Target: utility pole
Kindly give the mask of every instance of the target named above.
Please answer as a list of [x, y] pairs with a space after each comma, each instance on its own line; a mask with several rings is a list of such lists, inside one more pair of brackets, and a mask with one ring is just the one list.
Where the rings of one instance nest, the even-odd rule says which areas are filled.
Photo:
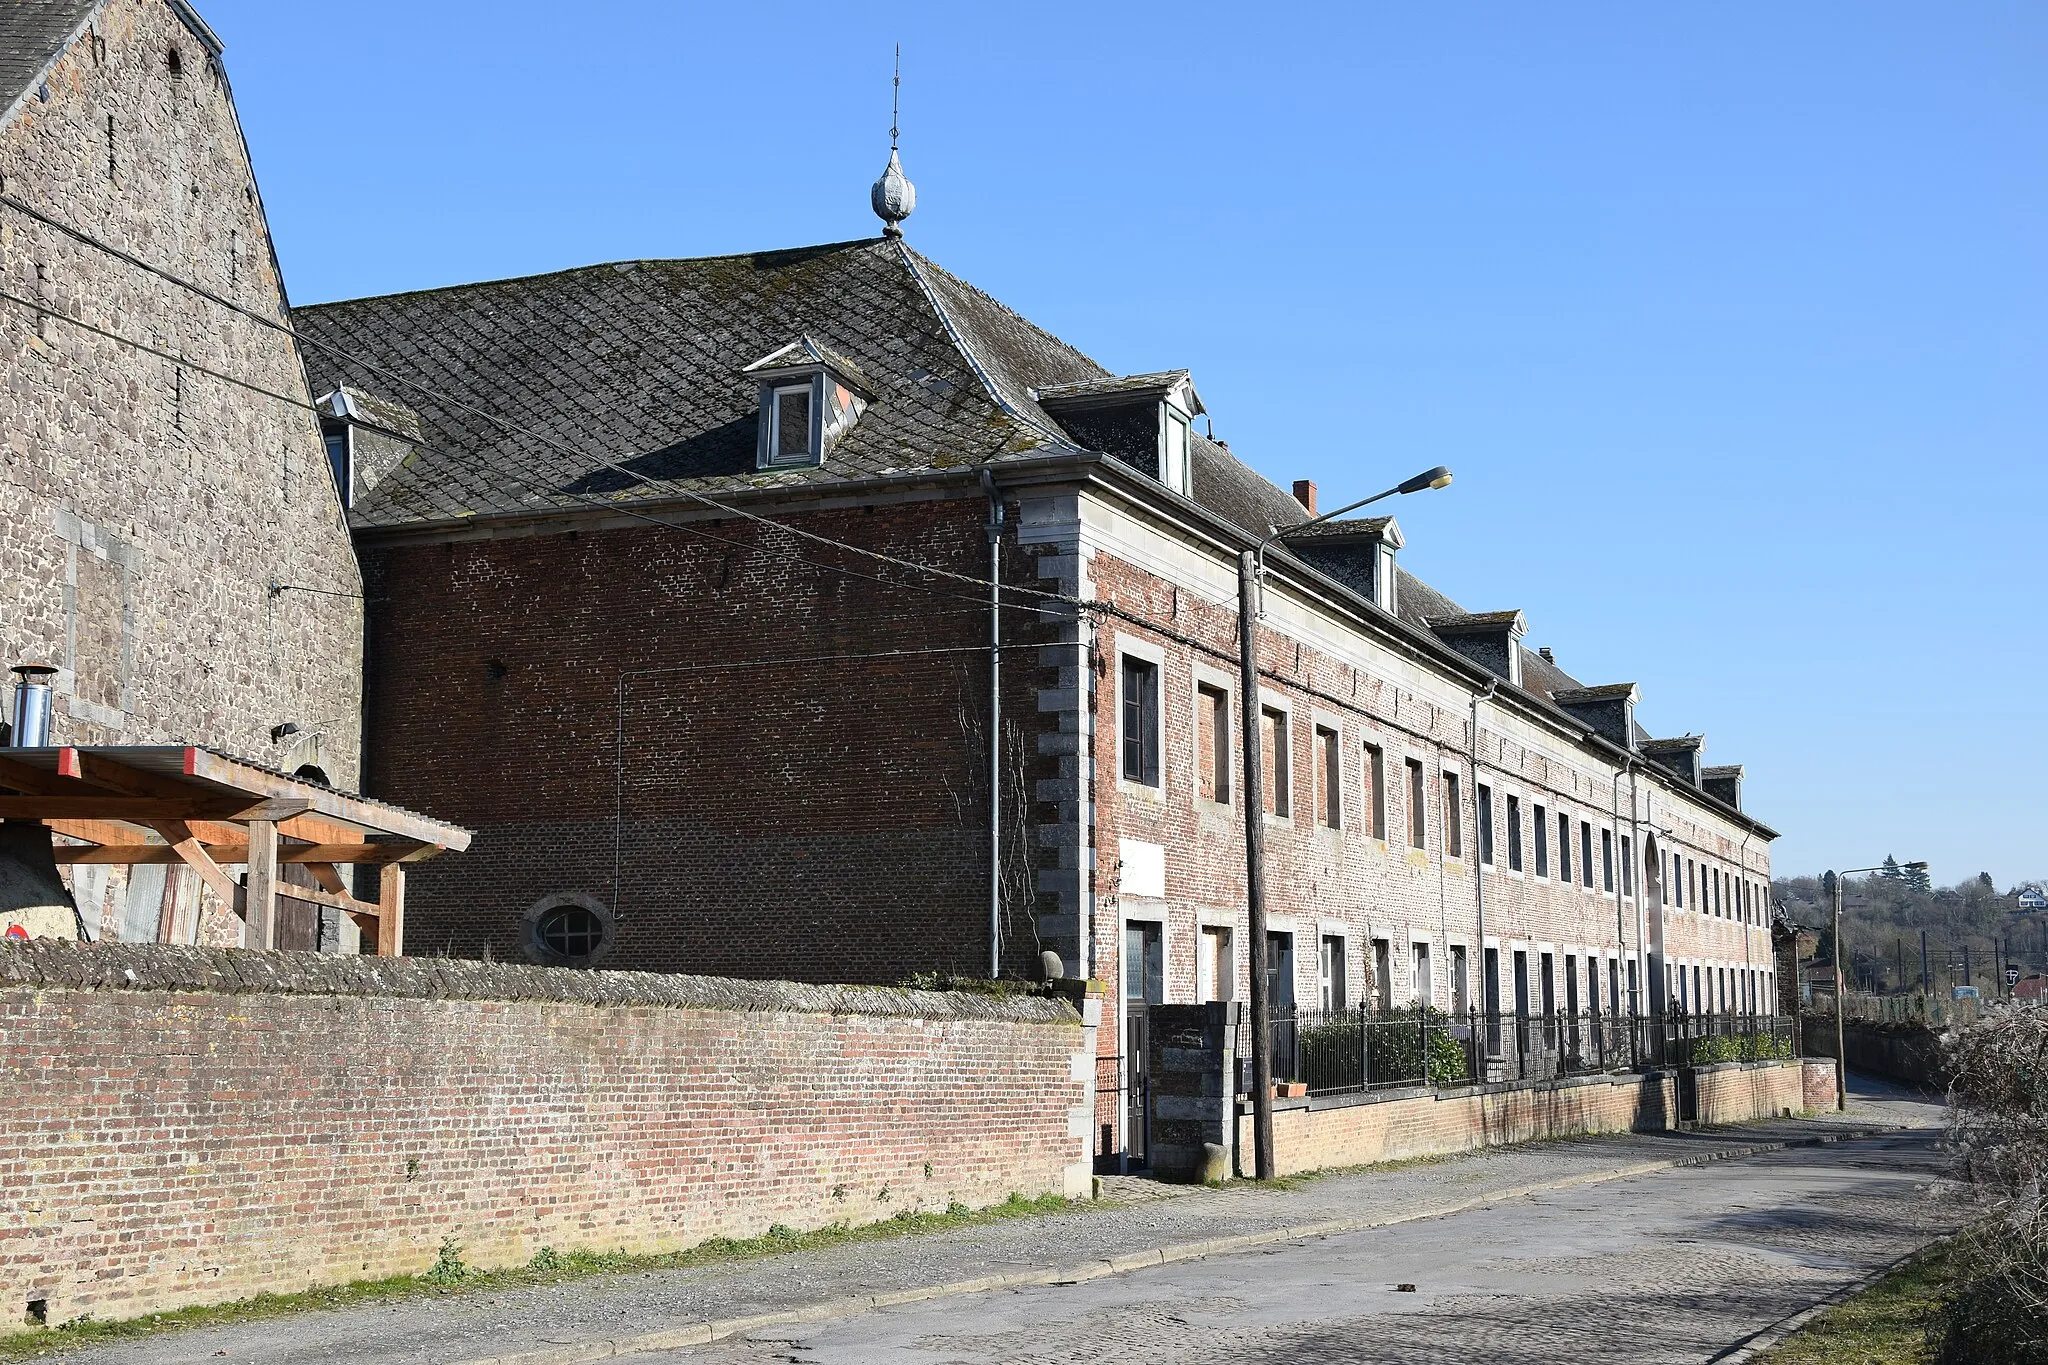
[[1931, 990], [1927, 931], [1923, 928], [1920, 932], [1921, 962], [1921, 991], [1923, 996], [1928, 994]]
[[1262, 718], [1259, 702], [1256, 641], [1258, 563], [1256, 551], [1245, 551], [1239, 558], [1239, 632], [1243, 767], [1243, 788], [1250, 979], [1254, 1176], [1260, 1182], [1275, 1176], [1272, 1101], [1273, 1086], [1268, 981], [1267, 917], [1264, 896], [1264, 862]]
[[1846, 1110], [1846, 1079], [1845, 1020], [1846, 1004], [1842, 967], [1842, 893], [1841, 878], [1829, 870], [1824, 879], [1829, 893], [1831, 908], [1833, 959], [1835, 989], [1835, 1048], [1838, 1112]]
[[[1268, 978], [1267, 919], [1265, 901], [1264, 771], [1256, 641], [1256, 632], [1264, 551], [1284, 533], [1277, 527], [1253, 549], [1241, 553], [1238, 560], [1240, 677], [1242, 727], [1244, 820], [1250, 983], [1254, 1171], [1256, 1180], [1271, 1180], [1275, 1174], [1272, 1104], [1271, 1005]], [[1386, 490], [1286, 528], [1291, 531], [1331, 519], [1389, 497], [1446, 487], [1453, 481], [1451, 471], [1440, 465]]]

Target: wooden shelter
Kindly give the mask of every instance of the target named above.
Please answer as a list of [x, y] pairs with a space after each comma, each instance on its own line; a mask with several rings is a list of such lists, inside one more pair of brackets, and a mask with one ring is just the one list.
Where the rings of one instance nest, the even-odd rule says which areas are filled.
[[[403, 954], [405, 866], [470, 843], [468, 830], [195, 746], [0, 748], [0, 819], [39, 822], [69, 841], [55, 843], [57, 865], [183, 863], [244, 919], [247, 947], [276, 947], [279, 896], [342, 910], [374, 941], [378, 955]], [[358, 899], [340, 869], [353, 864], [379, 867], [377, 899]], [[285, 868], [305, 868], [309, 885], [286, 883]], [[166, 911], [156, 940], [170, 942], [172, 925]], [[240, 883], [225, 869], [238, 865], [247, 869]]]

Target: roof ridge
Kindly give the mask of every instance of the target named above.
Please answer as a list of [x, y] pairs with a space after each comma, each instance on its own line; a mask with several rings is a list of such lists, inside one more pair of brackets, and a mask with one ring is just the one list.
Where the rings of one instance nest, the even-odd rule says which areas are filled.
[[623, 258], [524, 274], [336, 299], [318, 303], [295, 305], [293, 312], [309, 312], [352, 305], [522, 283], [626, 266], [677, 265], [806, 254], [821, 255], [856, 247], [879, 245], [887, 240], [879, 236], [798, 247], [710, 254], [701, 256]]
[[1041, 334], [1080, 360], [1103, 372], [1105, 376], [1116, 378], [1115, 372], [1058, 335], [1047, 330], [964, 278], [957, 275], [898, 239], [897, 244], [914, 267], [920, 264], [938, 272], [953, 284], [972, 293], [1017, 322]]
[[[899, 239], [892, 239], [899, 252], [902, 265], [944, 328], [948, 339], [966, 363], [994, 405], [1024, 426], [1068, 450], [1082, 452], [1087, 450], [1054, 424], [1043, 422], [1021, 411], [1005, 397], [982, 361], [968, 343], [960, 327], [947, 311], [919, 267], [926, 264], [968, 289], [974, 288], [912, 250]], [[1013, 317], [1049, 337], [1092, 365], [1097, 363], [1008, 308], [1003, 309]]]

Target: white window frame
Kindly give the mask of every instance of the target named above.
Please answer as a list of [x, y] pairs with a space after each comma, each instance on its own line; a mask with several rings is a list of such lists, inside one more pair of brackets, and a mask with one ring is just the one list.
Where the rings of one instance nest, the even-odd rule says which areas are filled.
[[[768, 423], [766, 463], [770, 468], [803, 467], [817, 464], [820, 460], [822, 417], [818, 378], [814, 376], [800, 381], [782, 380], [769, 385], [769, 400], [765, 416]], [[809, 406], [807, 449], [793, 456], [783, 451], [780, 444], [781, 426], [780, 411], [785, 393], [800, 392], [806, 395]]]
[[[1189, 792], [1196, 805], [1219, 811], [1234, 808], [1242, 778], [1241, 741], [1238, 731], [1236, 684], [1234, 680], [1215, 670], [1195, 664], [1189, 689], [1190, 741]], [[1223, 702], [1223, 723], [1218, 735], [1218, 749], [1223, 752], [1224, 801], [1215, 801], [1202, 796], [1199, 745], [1202, 711], [1205, 705], [1204, 688], [1221, 693]]]

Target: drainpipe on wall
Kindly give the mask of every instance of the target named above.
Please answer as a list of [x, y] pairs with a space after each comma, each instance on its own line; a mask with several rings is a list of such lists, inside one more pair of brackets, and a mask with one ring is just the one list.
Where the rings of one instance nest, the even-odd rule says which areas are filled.
[[[1625, 955], [1628, 947], [1624, 921], [1623, 901], [1626, 888], [1637, 885], [1636, 870], [1632, 862], [1641, 849], [1640, 841], [1635, 831], [1635, 793], [1633, 787], [1634, 758], [1626, 758], [1622, 768], [1615, 771], [1611, 783], [1611, 819], [1614, 839], [1620, 840], [1619, 789], [1624, 776], [1631, 778], [1631, 832], [1626, 850], [1617, 849], [1618, 873], [1615, 882], [1617, 946]], [[1640, 921], [1641, 895], [1635, 894], [1628, 897], [1636, 903], [1637, 916]], [[1638, 946], [1641, 942], [1640, 922], [1638, 926]]]
[[[1634, 1013], [1641, 1015], [1641, 1003], [1646, 998], [1651, 998], [1647, 959], [1647, 916], [1649, 912], [1646, 906], [1648, 879], [1647, 871], [1642, 871], [1636, 902], [1636, 918], [1637, 938], [1635, 958], [1638, 969], [1638, 996]], [[1627, 768], [1631, 794], [1631, 831], [1633, 857], [1644, 859], [1646, 846], [1642, 833], [1644, 818], [1641, 808], [1637, 765], [1631, 760]], [[1662, 916], [1663, 896], [1656, 911]], [[1658, 878], [1662, 881], [1661, 853]]]
[[990, 980], [1001, 976], [1001, 693], [1000, 554], [1004, 520], [1004, 504], [989, 469], [980, 470], [981, 484], [990, 502], [990, 518], [985, 528], [989, 543], [990, 615], [989, 622], [991, 667], [989, 757], [989, 849], [991, 861], [989, 879]]
[[[1479, 963], [1477, 977], [1481, 984], [1480, 1001], [1482, 1010], [1486, 999], [1485, 984], [1485, 921], [1484, 864], [1475, 845], [1472, 856], [1475, 877], [1476, 933]], [[1498, 680], [1489, 678], [1484, 693], [1475, 693], [1472, 699], [1468, 744], [1469, 784], [1476, 804], [1479, 790], [1478, 755], [1479, 713], [1481, 704], [1492, 699], [1496, 693]], [[1473, 834], [1475, 842], [1479, 838], [1476, 819]], [[1497, 993], [1500, 985], [1496, 978], [1494, 985]]]

